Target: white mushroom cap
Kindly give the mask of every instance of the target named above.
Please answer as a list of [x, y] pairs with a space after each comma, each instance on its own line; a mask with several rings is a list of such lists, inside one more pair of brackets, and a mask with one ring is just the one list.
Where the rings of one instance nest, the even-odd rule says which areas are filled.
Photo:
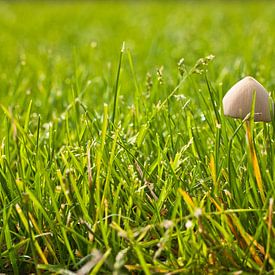
[[[254, 119], [256, 121], [263, 121], [267, 122], [271, 121], [271, 116], [270, 107], [269, 96], [265, 88], [256, 80], [252, 76], [247, 76], [235, 84], [226, 94], [223, 99], [223, 106], [224, 114], [231, 117], [244, 119], [251, 111], [254, 91], [256, 94], [255, 102]], [[272, 107], [273, 110], [273, 104]]]

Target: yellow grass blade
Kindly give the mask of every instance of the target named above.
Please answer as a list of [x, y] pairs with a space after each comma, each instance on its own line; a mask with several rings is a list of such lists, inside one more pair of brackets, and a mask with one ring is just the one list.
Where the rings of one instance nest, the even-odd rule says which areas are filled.
[[216, 185], [217, 180], [216, 175], [216, 169], [215, 165], [214, 156], [212, 155], [210, 156], [210, 160], [209, 164], [211, 176], [214, 184], [215, 187]]
[[[239, 220], [237, 216], [233, 213], [229, 214], [226, 214], [226, 217], [227, 223], [230, 229], [240, 244], [240, 246], [244, 249], [248, 247], [251, 255], [256, 263], [262, 267], [263, 263], [261, 259], [255, 249], [255, 247], [265, 256], [265, 252], [263, 246], [258, 243], [251, 235], [246, 232]], [[216, 207], [218, 211], [222, 211], [222, 207], [211, 197], [209, 198]]]
[[35, 237], [33, 234], [33, 232], [30, 232], [29, 227], [28, 221], [27, 220], [19, 204], [16, 204], [16, 210], [26, 230], [31, 234], [34, 244], [35, 247], [41, 259], [44, 264], [48, 264], [48, 263], [47, 259]]
[[191, 213], [193, 213], [195, 208], [195, 205], [192, 199], [187, 192], [180, 188], [179, 187], [179, 191], [187, 205]]
[[248, 121], [246, 124], [246, 132], [251, 158], [252, 163], [253, 167], [254, 174], [256, 179], [257, 185], [259, 189], [260, 194], [263, 204], [265, 201], [265, 196], [263, 184], [261, 174], [257, 157], [252, 139], [251, 133], [251, 129], [250, 124]]

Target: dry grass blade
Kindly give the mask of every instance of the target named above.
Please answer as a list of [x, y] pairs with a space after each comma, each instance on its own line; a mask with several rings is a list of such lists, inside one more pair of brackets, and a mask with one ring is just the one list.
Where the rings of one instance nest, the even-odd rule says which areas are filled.
[[[237, 216], [233, 213], [229, 214], [225, 214], [227, 223], [231, 231], [240, 244], [240, 245], [243, 249], [247, 249], [248, 248], [254, 260], [259, 266], [263, 266], [263, 262], [261, 258], [258, 254], [255, 248], [256, 247], [264, 256], [265, 254], [263, 247], [250, 235], [250, 234], [246, 232], [239, 220]], [[210, 198], [212, 202], [213, 202], [217, 209], [217, 210], [222, 212], [222, 207], [212, 198]]]
[[99, 263], [103, 256], [101, 252], [99, 250], [95, 249], [94, 249], [90, 255], [91, 259], [86, 262], [77, 272], [76, 274], [79, 275], [85, 275], [89, 274], [91, 270], [95, 265]]
[[253, 165], [253, 169], [255, 176], [258, 188], [259, 188], [260, 195], [263, 203], [265, 202], [265, 195], [262, 178], [260, 169], [259, 164], [254, 146], [251, 134], [251, 130], [250, 123], [251, 122], [247, 121], [246, 126], [246, 132], [249, 148], [250, 153], [251, 157], [252, 165]]

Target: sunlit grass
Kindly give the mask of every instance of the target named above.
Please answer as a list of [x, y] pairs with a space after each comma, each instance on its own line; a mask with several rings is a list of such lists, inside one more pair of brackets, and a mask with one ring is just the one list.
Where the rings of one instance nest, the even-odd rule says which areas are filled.
[[275, 166], [274, 159], [274, 123], [254, 123], [250, 141], [254, 143], [253, 157], [257, 158], [262, 187], [260, 191], [251, 159], [251, 144], [247, 144], [244, 122], [224, 117], [222, 113], [222, 97], [233, 84], [245, 75], [254, 75], [274, 96], [274, 59], [273, 48], [274, 4], [226, 2], [188, 3], [141, 3], [123, 2], [108, 2], [99, 3], [0, 3], [0, 102], [1, 106], [0, 189], [0, 271], [13, 274], [41, 273], [78, 274], [129, 274], [169, 273], [174, 274], [218, 274], [237, 272], [272, 274], [275, 268], [274, 225], [273, 215]]

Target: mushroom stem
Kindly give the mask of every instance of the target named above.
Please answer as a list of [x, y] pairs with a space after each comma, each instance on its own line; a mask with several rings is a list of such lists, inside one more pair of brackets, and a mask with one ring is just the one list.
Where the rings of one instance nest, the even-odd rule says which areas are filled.
[[248, 119], [246, 122], [246, 134], [248, 142], [249, 149], [252, 163], [254, 173], [258, 187], [263, 204], [265, 201], [265, 196], [262, 179], [258, 161], [252, 138], [250, 122]]

